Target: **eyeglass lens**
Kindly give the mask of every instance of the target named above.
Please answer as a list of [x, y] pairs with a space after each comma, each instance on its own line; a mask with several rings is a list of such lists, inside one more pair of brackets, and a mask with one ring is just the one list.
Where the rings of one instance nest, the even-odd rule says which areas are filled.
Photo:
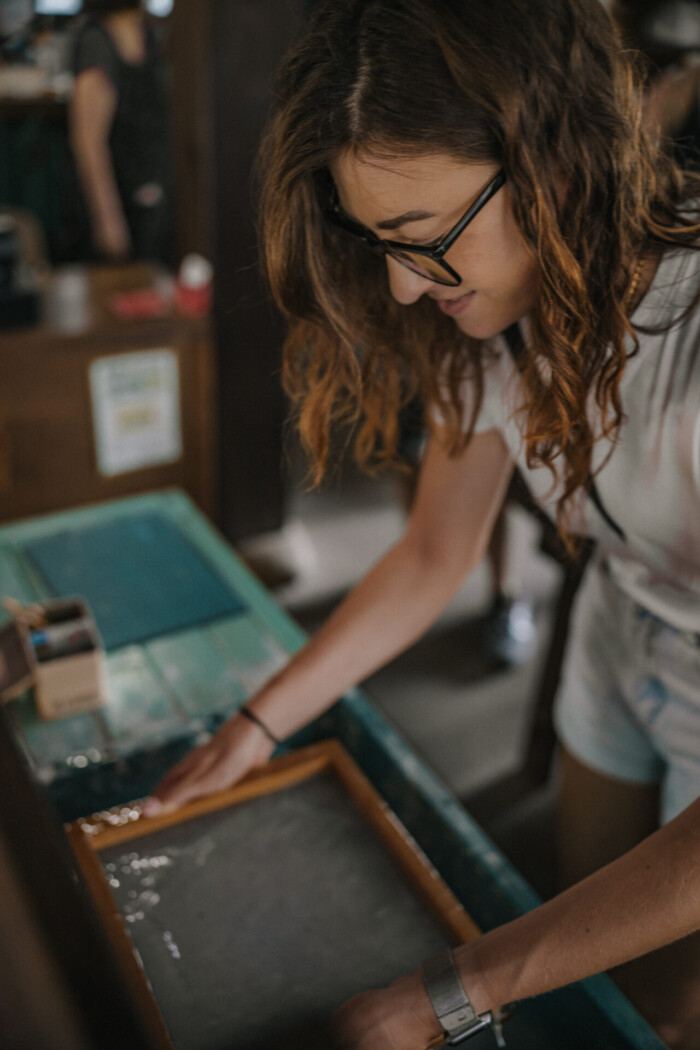
[[387, 253], [408, 269], [421, 276], [442, 284], [451, 285], [456, 285], [460, 282], [446, 271], [439, 261], [402, 249], [388, 248]]

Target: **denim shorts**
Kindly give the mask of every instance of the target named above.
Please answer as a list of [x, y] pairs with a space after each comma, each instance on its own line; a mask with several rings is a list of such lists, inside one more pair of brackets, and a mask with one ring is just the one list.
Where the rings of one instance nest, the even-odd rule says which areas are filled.
[[588, 767], [611, 777], [640, 784], [659, 783], [661, 791], [661, 820], [666, 823], [700, 796], [700, 636], [678, 630], [650, 614], [620, 590], [609, 577], [602, 562], [590, 564], [577, 597], [554, 715], [557, 736], [566, 749]]

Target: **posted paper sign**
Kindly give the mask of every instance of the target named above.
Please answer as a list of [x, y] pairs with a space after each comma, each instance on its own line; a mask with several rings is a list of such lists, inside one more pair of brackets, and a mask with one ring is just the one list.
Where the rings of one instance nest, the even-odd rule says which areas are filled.
[[90, 365], [89, 373], [98, 470], [106, 477], [177, 461], [182, 455], [178, 361], [175, 352], [166, 348], [107, 356], [96, 360]]

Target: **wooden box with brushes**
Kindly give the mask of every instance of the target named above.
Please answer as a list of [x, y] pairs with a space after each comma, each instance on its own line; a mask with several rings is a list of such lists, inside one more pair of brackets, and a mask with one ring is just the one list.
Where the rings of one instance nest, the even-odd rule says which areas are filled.
[[96, 709], [104, 705], [106, 698], [104, 686], [104, 648], [93, 614], [83, 598], [76, 596], [48, 600], [25, 606], [11, 598], [5, 598], [2, 603], [13, 618], [0, 629], [0, 700], [9, 701], [33, 684], [37, 709], [43, 719], [52, 720]]

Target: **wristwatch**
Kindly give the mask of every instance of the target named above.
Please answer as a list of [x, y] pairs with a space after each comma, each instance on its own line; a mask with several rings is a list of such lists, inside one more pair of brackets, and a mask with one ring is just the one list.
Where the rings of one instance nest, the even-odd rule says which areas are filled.
[[498, 1021], [494, 1026], [494, 1019], [490, 1010], [479, 1015], [475, 1011], [459, 977], [451, 949], [446, 949], [424, 963], [422, 969], [424, 984], [438, 1019], [446, 1035], [446, 1045], [457, 1046], [493, 1025], [498, 1046], [505, 1046]]

